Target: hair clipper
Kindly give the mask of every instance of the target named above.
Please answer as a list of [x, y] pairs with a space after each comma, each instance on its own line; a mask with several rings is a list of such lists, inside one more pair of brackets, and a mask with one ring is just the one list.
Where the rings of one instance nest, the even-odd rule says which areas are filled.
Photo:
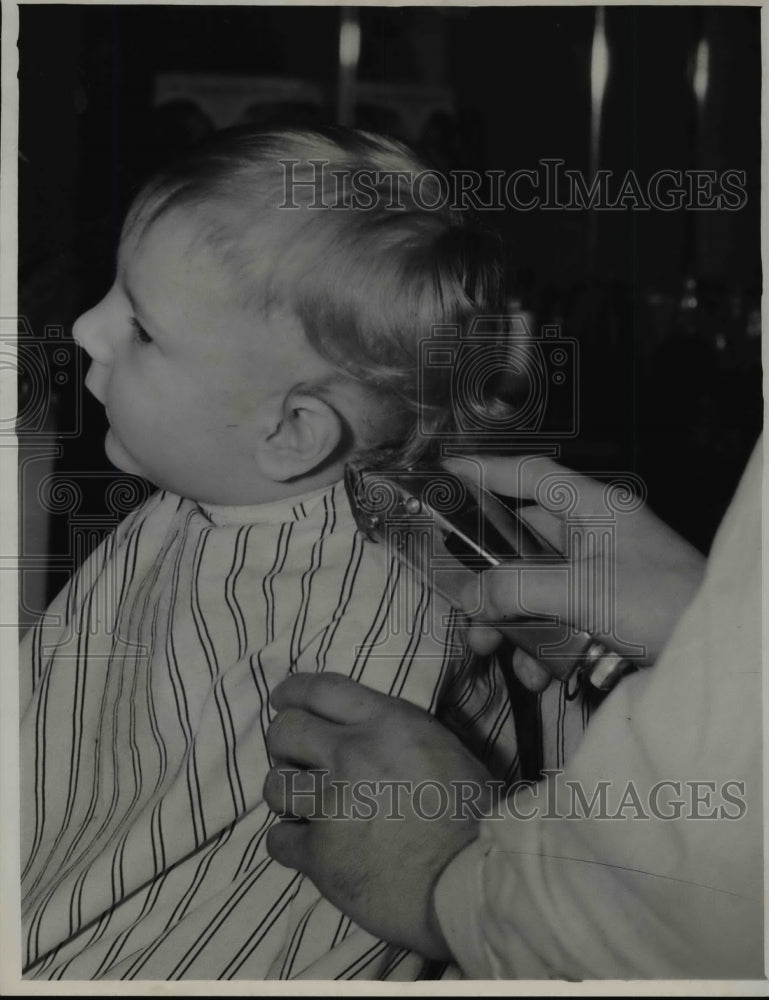
[[[392, 471], [373, 470], [351, 463], [345, 467], [345, 487], [358, 528], [372, 541], [384, 542], [434, 590], [443, 595], [452, 605], [463, 610], [462, 599], [471, 580], [477, 581], [481, 571], [518, 559], [534, 559], [544, 565], [565, 565], [565, 557], [498, 496], [438, 466]], [[638, 668], [633, 662], [613, 652], [594, 637], [557, 620], [539, 617], [506, 622], [499, 627], [508, 640], [545, 664], [552, 675], [565, 682], [573, 677], [584, 678], [597, 690], [609, 691], [623, 675]]]

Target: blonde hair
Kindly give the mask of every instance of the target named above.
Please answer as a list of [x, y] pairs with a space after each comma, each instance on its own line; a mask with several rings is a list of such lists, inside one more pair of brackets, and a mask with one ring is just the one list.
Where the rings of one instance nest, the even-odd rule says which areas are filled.
[[427, 169], [405, 145], [386, 137], [347, 129], [261, 131], [249, 127], [221, 132], [156, 176], [141, 192], [129, 212], [123, 233], [138, 236], [159, 217], [177, 208], [196, 208], [203, 221], [202, 238], [218, 253], [238, 295], [248, 307], [286, 307], [299, 318], [311, 346], [345, 377], [355, 380], [377, 397], [387, 414], [387, 430], [376, 444], [391, 460], [396, 454], [407, 465], [433, 449], [438, 435], [443, 441], [454, 429], [451, 371], [444, 366], [433, 369], [420, 364], [420, 346], [436, 327], [455, 326], [465, 335], [476, 316], [504, 313], [507, 299], [502, 242], [467, 214], [447, 206], [439, 175]]

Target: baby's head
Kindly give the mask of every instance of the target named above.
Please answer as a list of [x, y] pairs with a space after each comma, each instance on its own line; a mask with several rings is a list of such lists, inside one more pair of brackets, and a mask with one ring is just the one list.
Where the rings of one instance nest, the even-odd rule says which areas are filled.
[[419, 345], [437, 324], [467, 327], [474, 315], [504, 312], [503, 269], [498, 241], [446, 206], [439, 182], [399, 143], [369, 134], [339, 130], [322, 133], [292, 130], [267, 133], [240, 130], [221, 134], [153, 180], [134, 201], [122, 232], [115, 283], [102, 301], [78, 320], [73, 334], [93, 358], [86, 385], [105, 405], [110, 426], [105, 448], [113, 463], [176, 493], [208, 503], [252, 504], [297, 494], [335, 481], [352, 454], [380, 449], [412, 461], [430, 446], [429, 430], [451, 430], [450, 370], [419, 371]]

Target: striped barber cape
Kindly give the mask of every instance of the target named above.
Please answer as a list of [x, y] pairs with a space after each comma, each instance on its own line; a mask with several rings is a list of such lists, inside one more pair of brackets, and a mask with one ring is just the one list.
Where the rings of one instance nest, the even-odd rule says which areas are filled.
[[[380, 546], [370, 544], [357, 532], [341, 483], [302, 498], [246, 508], [213, 508], [161, 491], [150, 497], [90, 556], [22, 644], [22, 902], [24, 975], [42, 979], [416, 979], [425, 974], [421, 957], [374, 939], [323, 899], [309, 880], [275, 863], [266, 853], [264, 836], [275, 819], [261, 797], [270, 762], [264, 737], [271, 720], [270, 692], [292, 670], [344, 672], [362, 683], [435, 712], [439, 692], [450, 682], [492, 747], [505, 732], [514, 766], [507, 695], [492, 679], [476, 681], [470, 656], [456, 635], [452, 613]], [[557, 691], [541, 708], [545, 744], [563, 748], [566, 733], [580, 733], [583, 721], [576, 705], [565, 728], [563, 699]]]

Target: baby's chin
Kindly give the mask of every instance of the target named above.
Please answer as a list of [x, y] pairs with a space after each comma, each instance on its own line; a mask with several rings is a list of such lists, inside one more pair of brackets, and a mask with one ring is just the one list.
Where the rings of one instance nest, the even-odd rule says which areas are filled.
[[187, 488], [190, 484], [175, 479], [167, 474], [152, 474], [133, 456], [110, 425], [105, 438], [105, 452], [108, 459], [115, 467], [123, 472], [140, 477], [156, 487], [183, 496], [192, 496], [196, 499], [204, 499], [197, 496], [197, 491], [190, 492]]
[[110, 462], [122, 471], [130, 474], [139, 476], [145, 479], [149, 478], [145, 472], [131, 455], [125, 448], [110, 427], [107, 432], [105, 439], [105, 453]]

